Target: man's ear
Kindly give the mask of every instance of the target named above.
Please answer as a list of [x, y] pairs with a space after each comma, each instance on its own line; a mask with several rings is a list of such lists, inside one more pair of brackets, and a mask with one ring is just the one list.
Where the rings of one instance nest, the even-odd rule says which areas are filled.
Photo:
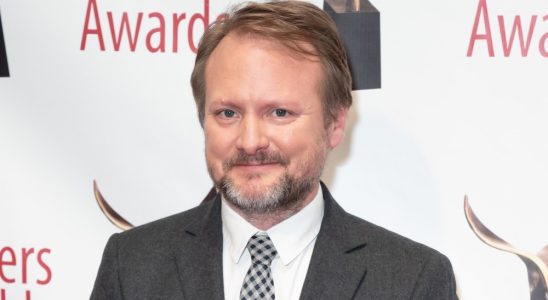
[[348, 108], [341, 108], [338, 112], [335, 118], [329, 126], [329, 146], [332, 150], [335, 147], [340, 144], [344, 137], [347, 116], [348, 112]]

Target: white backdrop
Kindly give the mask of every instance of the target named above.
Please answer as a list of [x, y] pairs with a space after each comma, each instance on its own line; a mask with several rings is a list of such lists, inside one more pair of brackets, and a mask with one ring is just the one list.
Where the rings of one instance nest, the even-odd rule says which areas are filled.
[[[124, 217], [136, 226], [195, 206], [212, 186], [203, 160], [203, 139], [189, 85], [194, 56], [187, 39], [191, 15], [204, 12], [204, 1], [22, 0], [0, 0], [0, 10], [11, 77], [0, 78], [0, 291], [1, 299], [81, 299], [89, 296], [107, 237], [119, 230], [107, 221], [94, 200], [92, 182], [95, 178], [105, 198]], [[468, 193], [474, 211], [490, 229], [516, 246], [535, 253], [548, 243], [548, 97], [547, 92], [548, 4], [546, 0], [385, 1], [371, 1], [381, 13], [382, 89], [357, 91], [345, 143], [333, 152], [324, 178], [338, 202], [350, 212], [430, 246], [446, 254], [453, 262], [461, 299], [529, 299], [526, 267], [517, 257], [489, 247], [479, 241], [469, 227], [463, 214], [463, 196]], [[132, 52], [125, 36], [116, 52], [109, 25], [110, 11], [116, 33], [125, 12], [134, 31], [139, 12], [143, 12], [139, 38]], [[515, 15], [520, 18], [525, 38], [532, 27], [529, 51], [522, 57], [517, 32], [511, 52], [505, 57], [503, 43], [508, 42]], [[150, 52], [146, 45], [147, 34], [160, 24], [159, 17], [149, 17], [154, 11], [165, 18], [165, 52]], [[479, 21], [477, 34], [485, 34], [487, 16], [494, 52], [490, 57], [486, 38], [477, 37], [472, 52], [467, 56], [476, 17]], [[101, 50], [98, 34], [84, 34], [86, 13], [91, 6], [89, 30], [97, 28], [92, 8], [97, 7], [105, 49]], [[210, 0], [209, 22], [213, 21], [229, 3], [221, 0]], [[179, 25], [177, 52], [173, 51], [173, 14], [185, 14]], [[193, 32], [196, 45], [204, 26], [197, 18]], [[156, 47], [161, 38], [155, 33], [149, 42]], [[82, 50], [83, 35], [87, 43]]]

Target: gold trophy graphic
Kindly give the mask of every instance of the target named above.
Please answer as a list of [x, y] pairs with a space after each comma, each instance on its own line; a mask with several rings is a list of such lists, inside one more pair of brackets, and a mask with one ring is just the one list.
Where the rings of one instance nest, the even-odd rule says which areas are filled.
[[[128, 221], [119, 214], [111, 207], [103, 196], [99, 189], [97, 182], [94, 179], [93, 184], [93, 189], [95, 198], [98, 205], [101, 210], [108, 220], [115, 226], [124, 231], [130, 229], [135, 226]], [[216, 197], [217, 193], [216, 188], [211, 188], [211, 189], [202, 201], [202, 203], [212, 200]]]
[[531, 300], [548, 300], [548, 245], [546, 246], [536, 255], [519, 249], [510, 244], [498, 236], [494, 233], [482, 223], [473, 211], [469, 203], [467, 195], [464, 199], [464, 210], [466, 218], [472, 230], [482, 242], [494, 248], [517, 255], [522, 260], [526, 266], [528, 274], [530, 297]]
[[114, 210], [108, 203], [103, 196], [99, 189], [97, 182], [94, 179], [93, 185], [94, 194], [96, 201], [100, 208], [103, 213], [111, 223], [120, 229], [125, 231], [134, 227], [131, 223], [127, 221]]

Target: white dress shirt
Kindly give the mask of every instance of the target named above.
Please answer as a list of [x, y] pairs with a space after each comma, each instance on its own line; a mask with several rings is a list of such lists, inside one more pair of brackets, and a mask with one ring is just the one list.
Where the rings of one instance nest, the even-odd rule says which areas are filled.
[[240, 292], [246, 273], [251, 265], [251, 257], [246, 248], [249, 239], [256, 233], [266, 233], [272, 241], [278, 253], [272, 262], [271, 267], [276, 299], [288, 300], [299, 299], [309, 265], [316, 239], [319, 232], [324, 212], [324, 204], [321, 186], [313, 201], [294, 215], [269, 229], [265, 232], [256, 228], [245, 220], [226, 203], [223, 198], [221, 207], [223, 230], [223, 271], [225, 300], [239, 300]]

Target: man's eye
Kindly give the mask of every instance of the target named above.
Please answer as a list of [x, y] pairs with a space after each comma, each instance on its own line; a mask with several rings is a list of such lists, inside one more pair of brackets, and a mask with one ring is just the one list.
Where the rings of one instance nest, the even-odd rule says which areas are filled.
[[222, 116], [227, 118], [231, 118], [235, 116], [235, 112], [234, 111], [229, 109], [226, 109], [221, 112]]
[[285, 117], [287, 114], [288, 113], [287, 110], [278, 108], [274, 110], [274, 113], [276, 117]]

